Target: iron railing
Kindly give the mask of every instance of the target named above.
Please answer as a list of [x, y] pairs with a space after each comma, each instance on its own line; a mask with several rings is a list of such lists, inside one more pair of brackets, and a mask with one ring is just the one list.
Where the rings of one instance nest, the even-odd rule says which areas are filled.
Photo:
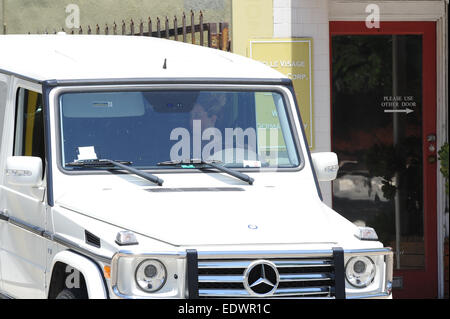
[[[220, 49], [226, 51], [231, 51], [230, 42], [229, 23], [225, 22], [215, 23], [205, 23], [202, 11], [199, 12], [198, 23], [195, 23], [195, 14], [191, 9], [190, 16], [190, 25], [184, 12], [180, 20], [175, 15], [172, 21], [172, 26], [170, 26], [169, 18], [166, 16], [163, 22], [158, 16], [156, 22], [149, 17], [145, 23], [143, 20], [136, 22], [132, 19], [127, 23], [124, 19], [119, 26], [115, 21], [112, 25], [105, 24], [103, 28], [97, 23], [93, 29], [90, 25], [86, 27], [81, 26], [76, 29], [66, 30], [62, 27], [60, 31], [70, 34], [83, 34], [141, 36], [164, 38], [177, 41], [190, 42], [190, 43]], [[45, 29], [44, 34], [55, 33], [59, 33], [55, 28], [52, 33]]]

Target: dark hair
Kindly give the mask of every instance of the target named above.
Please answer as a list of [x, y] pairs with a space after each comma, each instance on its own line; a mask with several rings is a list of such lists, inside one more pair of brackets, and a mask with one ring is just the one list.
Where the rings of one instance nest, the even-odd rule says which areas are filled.
[[222, 112], [223, 108], [223, 103], [220, 102], [220, 96], [226, 93], [218, 92], [210, 92], [212, 93], [203, 94], [201, 98], [196, 101], [203, 107], [203, 108], [209, 117], [213, 116], [214, 115], [218, 115]]

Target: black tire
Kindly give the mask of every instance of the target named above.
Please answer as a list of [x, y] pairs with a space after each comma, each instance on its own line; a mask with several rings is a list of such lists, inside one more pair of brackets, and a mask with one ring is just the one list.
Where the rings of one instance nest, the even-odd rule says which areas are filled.
[[63, 289], [56, 297], [56, 299], [87, 299], [87, 295], [85, 290], [81, 289]]

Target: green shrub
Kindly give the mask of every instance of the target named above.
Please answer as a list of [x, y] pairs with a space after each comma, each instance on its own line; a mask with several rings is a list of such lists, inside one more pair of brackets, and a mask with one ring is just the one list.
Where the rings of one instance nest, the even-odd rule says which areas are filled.
[[440, 170], [443, 175], [445, 179], [446, 194], [448, 195], [449, 193], [449, 187], [448, 180], [449, 174], [448, 176], [449, 170], [449, 145], [447, 141], [441, 148], [438, 152], [439, 156], [439, 159], [441, 163], [441, 167]]

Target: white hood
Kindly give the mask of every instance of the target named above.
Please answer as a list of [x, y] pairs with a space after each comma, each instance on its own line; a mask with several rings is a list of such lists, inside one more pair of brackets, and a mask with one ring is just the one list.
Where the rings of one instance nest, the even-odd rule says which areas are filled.
[[261, 185], [246, 185], [242, 183], [235, 185], [223, 184], [215, 188], [194, 186], [180, 188], [151, 186], [143, 187], [124, 181], [111, 188], [88, 188], [73, 190], [57, 200], [58, 205], [137, 233], [177, 246], [188, 245], [263, 244], [334, 243], [338, 241], [333, 231], [322, 203], [310, 185], [298, 186], [294, 189], [288, 186], [272, 187]]

